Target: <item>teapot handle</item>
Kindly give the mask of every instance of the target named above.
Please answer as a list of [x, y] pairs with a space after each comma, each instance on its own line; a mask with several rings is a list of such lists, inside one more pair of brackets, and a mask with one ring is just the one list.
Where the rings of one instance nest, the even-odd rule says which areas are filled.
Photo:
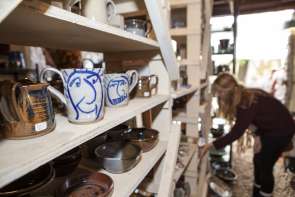
[[139, 75], [137, 71], [135, 70], [130, 70], [125, 73], [129, 76], [128, 77], [129, 93], [134, 89], [137, 84], [139, 77]]
[[[51, 67], [47, 67], [43, 69], [40, 74], [40, 81], [42, 82], [46, 82], [47, 84], [47, 80], [45, 78], [45, 74], [48, 72], [46, 71], [50, 71], [54, 72], [59, 75], [62, 80], [64, 86], [65, 84], [65, 83], [62, 73], [57, 69]], [[60, 91], [53, 87], [49, 85], [48, 88], [48, 89], [53, 95], [53, 96], [57, 97], [60, 101], [66, 105], [67, 104], [65, 96]]]

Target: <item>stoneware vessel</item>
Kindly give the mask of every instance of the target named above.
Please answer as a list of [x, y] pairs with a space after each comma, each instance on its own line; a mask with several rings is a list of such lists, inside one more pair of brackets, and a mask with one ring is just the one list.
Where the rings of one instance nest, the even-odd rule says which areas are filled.
[[59, 99], [66, 105], [67, 111], [68, 121], [75, 123], [87, 123], [96, 121], [102, 119], [104, 115], [104, 89], [103, 85], [104, 69], [102, 68], [84, 69], [86, 68], [78, 69], [63, 69], [60, 71], [54, 68], [50, 67], [43, 69], [40, 75], [40, 80], [45, 82], [45, 72], [50, 71], [57, 73], [62, 79], [64, 87], [64, 94], [54, 88], [50, 86], [48, 87], [51, 93]]
[[137, 87], [136, 92], [136, 96], [139, 97], [150, 97], [152, 96], [152, 92], [154, 89], [156, 94], [157, 92], [158, 78], [159, 77], [155, 75], [152, 75], [148, 76], [142, 76], [139, 78]]
[[136, 70], [130, 70], [125, 73], [121, 73], [107, 74], [105, 76], [104, 82], [106, 93], [106, 102], [107, 106], [112, 107], [118, 107], [127, 104], [129, 99], [129, 93], [133, 90], [136, 85], [138, 81], [138, 74]]

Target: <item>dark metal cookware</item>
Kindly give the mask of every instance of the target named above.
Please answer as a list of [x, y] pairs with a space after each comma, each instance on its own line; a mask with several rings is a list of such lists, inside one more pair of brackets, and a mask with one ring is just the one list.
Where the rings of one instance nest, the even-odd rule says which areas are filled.
[[87, 142], [86, 141], [87, 151], [90, 158], [95, 158], [95, 153], [94, 155], [95, 148], [102, 144], [106, 143], [108, 136], [107, 132], [104, 133], [92, 139]]
[[82, 158], [81, 151], [80, 147], [79, 146], [69, 151], [64, 154], [53, 160], [53, 166], [55, 169], [56, 173], [56, 177], [59, 177], [66, 176], [72, 173], [77, 167]]
[[236, 174], [232, 169], [226, 168], [218, 168], [220, 169], [216, 169], [215, 172], [216, 176], [223, 180], [227, 182], [232, 182], [236, 180], [237, 179], [237, 175]]
[[212, 193], [213, 195], [211, 196], [220, 197], [232, 197], [232, 191], [230, 187], [224, 182], [218, 178], [216, 177], [210, 177], [208, 181], [209, 191], [210, 195]]
[[7, 196], [19, 197], [27, 195], [44, 187], [50, 183], [54, 178], [55, 177], [55, 173], [54, 169], [51, 164], [50, 165], [49, 163], [42, 166], [22, 177], [11, 183], [3, 188], [0, 189], [0, 196]]
[[214, 138], [216, 138], [220, 137], [224, 134], [224, 130], [223, 129], [219, 129], [211, 128], [210, 130]]
[[57, 190], [56, 195], [58, 197], [81, 197], [85, 196], [90, 197], [109, 197], [112, 195], [113, 189], [114, 188], [113, 181], [110, 177], [105, 174], [97, 172], [98, 173], [89, 173], [74, 177], [70, 178], [67, 178], [62, 186]]
[[140, 147], [136, 145], [123, 141], [119, 141], [117, 142], [113, 142], [107, 143], [97, 147], [95, 150], [95, 154], [99, 163], [100, 164], [101, 164], [104, 169], [112, 173], [122, 173], [131, 170], [140, 161], [141, 157], [141, 153], [142, 151]]
[[131, 128], [133, 129], [129, 129], [128, 132], [124, 133], [124, 138], [132, 143], [137, 145], [140, 146], [144, 153], [145, 152], [149, 151], [154, 147], [155, 147], [158, 142], [159, 137], [159, 133], [157, 130], [145, 128]]

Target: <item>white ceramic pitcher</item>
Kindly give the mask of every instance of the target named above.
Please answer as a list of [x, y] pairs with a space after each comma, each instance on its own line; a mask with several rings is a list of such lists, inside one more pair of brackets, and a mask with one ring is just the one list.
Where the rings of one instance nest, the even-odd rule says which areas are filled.
[[61, 78], [63, 82], [64, 88], [64, 94], [60, 92], [56, 89], [51, 86], [47, 87], [51, 93], [58, 98], [66, 105], [67, 109], [67, 114], [69, 122], [78, 123], [86, 123], [93, 122], [97, 120], [102, 119], [104, 114], [104, 103], [105, 93], [103, 85], [104, 78], [104, 69], [102, 68], [84, 69], [86, 68], [78, 69], [74, 68], [70, 69], [63, 69], [60, 71], [56, 69], [51, 67], [47, 67], [41, 71], [40, 78], [41, 82], [46, 82], [45, 75], [47, 71], [51, 71], [57, 73]]

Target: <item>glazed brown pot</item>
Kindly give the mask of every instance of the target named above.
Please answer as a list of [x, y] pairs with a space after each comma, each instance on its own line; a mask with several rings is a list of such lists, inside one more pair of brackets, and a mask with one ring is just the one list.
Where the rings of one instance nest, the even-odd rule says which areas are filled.
[[61, 177], [69, 175], [76, 169], [80, 162], [82, 157], [80, 147], [77, 147], [67, 152], [53, 160], [53, 166], [56, 172], [56, 177]]
[[0, 196], [7, 197], [19, 197], [27, 195], [40, 189], [45, 187], [47, 185], [53, 180], [55, 176], [55, 172], [54, 169], [51, 164], [50, 165], [49, 163], [42, 166], [22, 177], [11, 183], [3, 188], [0, 189]]
[[80, 197], [84, 196], [99, 197], [110, 197], [112, 194], [114, 188], [113, 181], [108, 175], [102, 173], [96, 172], [98, 173], [92, 173], [82, 174], [82, 175], [70, 178], [67, 178], [62, 186], [58, 189], [56, 193], [56, 197]]
[[124, 124], [121, 124], [114, 127], [106, 132], [107, 133], [107, 137], [108, 141], [119, 141], [123, 139], [123, 137], [124, 133], [128, 131], [128, 126]]
[[0, 126], [2, 131], [5, 138], [12, 139], [21, 139], [30, 138], [43, 135], [48, 133], [52, 131], [55, 127], [55, 118], [50, 95], [47, 88], [49, 84], [41, 83], [34, 83], [28, 80], [24, 80], [19, 82], [5, 81], [0, 82], [0, 94], [1, 122]]
[[159, 81], [158, 76], [154, 75], [149, 75], [151, 76], [143, 76], [139, 77], [137, 86], [136, 87], [136, 97], [151, 97], [152, 95], [152, 91], [155, 90], [155, 94], [157, 93], [158, 79]]
[[142, 152], [147, 152], [151, 150], [157, 145], [159, 136], [159, 132], [157, 130], [145, 128], [131, 128], [133, 129], [129, 129], [127, 133], [124, 134], [124, 139], [129, 141], [134, 144], [138, 145], [144, 151]]

